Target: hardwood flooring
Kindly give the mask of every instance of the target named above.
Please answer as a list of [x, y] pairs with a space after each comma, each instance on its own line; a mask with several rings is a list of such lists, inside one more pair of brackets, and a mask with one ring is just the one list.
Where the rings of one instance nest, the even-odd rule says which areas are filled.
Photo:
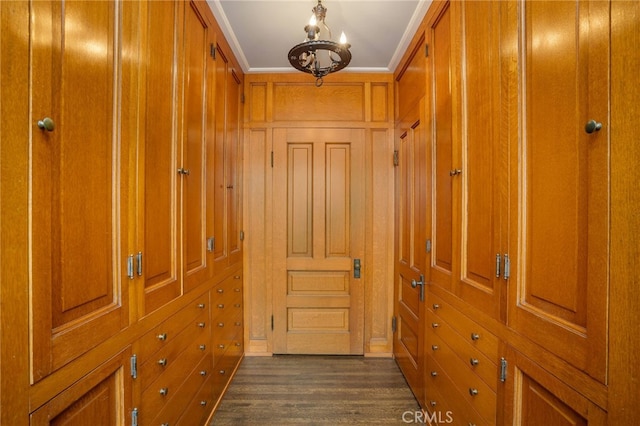
[[340, 424], [397, 425], [412, 423], [419, 406], [394, 360], [389, 358], [369, 358], [354, 356], [318, 356], [278, 355], [271, 357], [245, 357], [217, 410], [210, 426], [223, 425], [245, 426], [256, 425], [333, 425]]

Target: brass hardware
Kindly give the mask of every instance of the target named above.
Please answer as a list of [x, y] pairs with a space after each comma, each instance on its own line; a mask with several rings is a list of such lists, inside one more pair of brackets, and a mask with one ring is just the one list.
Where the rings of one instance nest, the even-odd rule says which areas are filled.
[[157, 334], [157, 339], [161, 341], [165, 341], [167, 339], [167, 335], [166, 333], [162, 333], [158, 335]]
[[474, 388], [470, 388], [469, 390], [469, 394], [472, 396], [474, 396], [478, 395], [478, 390]]
[[205, 304], [203, 303], [201, 303], [196, 306], [200, 309], [204, 309], [205, 308]]
[[219, 349], [224, 349], [224, 344], [220, 344], [218, 345]]
[[500, 380], [501, 382], [505, 382], [507, 378], [507, 361], [503, 356], [500, 361], [501, 364], [500, 369]]
[[439, 327], [439, 324], [437, 323], [432, 323], [431, 325], [434, 329]]
[[437, 405], [437, 402], [432, 400], [431, 399], [430, 404], [433, 408], [434, 407]]
[[460, 169], [452, 169], [454, 170], [450, 170], [449, 174], [450, 176], [454, 176], [458, 175], [462, 173], [462, 170]]
[[219, 304], [216, 306], [220, 309], [224, 309], [224, 304]]
[[200, 328], [205, 328], [206, 324], [203, 322], [199, 322], [198, 324], [197, 322], [197, 326]]
[[219, 374], [222, 375], [226, 374], [225, 373], [225, 370], [219, 370]]
[[134, 258], [133, 254], [132, 254], [128, 256], [127, 261], [127, 277], [130, 279], [134, 279]]
[[165, 358], [161, 359], [160, 358], [157, 362], [158, 364], [162, 366], [166, 366], [167, 364], [167, 359]]
[[178, 173], [184, 175], [190, 175], [190, 171], [189, 169], [179, 168], [178, 169]]
[[424, 301], [424, 275], [420, 274], [420, 281], [416, 281], [415, 279], [411, 281], [411, 287], [413, 288], [417, 288], [415, 287], [420, 286], [420, 291], [419, 295], [420, 301]]
[[207, 373], [206, 370], [201, 370], [200, 373], [201, 376], [204, 377], [208, 374]]
[[431, 347], [433, 351], [437, 350], [440, 348], [436, 345], [432, 345]]
[[224, 323], [222, 322], [220, 322], [216, 325], [219, 325], [217, 326], [221, 328], [224, 327]]
[[471, 358], [470, 360], [470, 364], [473, 366], [475, 366], [479, 364], [479, 360], [474, 358]]
[[234, 279], [239, 280], [241, 277], [239, 275], [235, 275], [234, 278]]
[[215, 249], [215, 237], [209, 237], [207, 240], [207, 251], [209, 252], [213, 252]]
[[593, 119], [588, 121], [585, 125], [585, 132], [589, 134], [593, 133], [594, 131], [598, 131], [602, 129], [602, 124], [601, 122], [597, 122]]
[[224, 290], [222, 289], [217, 289], [217, 292], [220, 294], [224, 293]]
[[137, 274], [138, 276], [142, 276], [143, 272], [142, 261], [142, 252], [138, 252], [136, 256], [137, 266]]
[[433, 309], [436, 310], [440, 308], [440, 305], [436, 303], [432, 305]]
[[430, 373], [432, 377], [436, 377], [438, 375], [437, 371], [433, 371]]
[[205, 406], [207, 405], [207, 401], [206, 400], [202, 400], [201, 402], [200, 400], [200, 404], [201, 406]]
[[501, 258], [500, 254], [496, 254], [496, 277], [499, 278], [500, 276], [501, 270], [500, 266], [501, 262]]
[[205, 344], [201, 344], [200, 346], [199, 344], [199, 349], [203, 351], [206, 349], [206, 345]]
[[354, 259], [354, 270], [353, 275], [354, 273], [354, 278], [359, 279], [361, 276], [361, 263], [360, 259]]
[[471, 333], [471, 340], [475, 341], [479, 340], [480, 336], [479, 334], [475, 333]]
[[43, 119], [38, 121], [37, 124], [38, 128], [51, 132], [55, 129], [55, 125], [54, 121], [50, 118], [48, 117], [43, 118]]
[[159, 395], [166, 396], [168, 393], [168, 388], [161, 388], [159, 392], [161, 394]]

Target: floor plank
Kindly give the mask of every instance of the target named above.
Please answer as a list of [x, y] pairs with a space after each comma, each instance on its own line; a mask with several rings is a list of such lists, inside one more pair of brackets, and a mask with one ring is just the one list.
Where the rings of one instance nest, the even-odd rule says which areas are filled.
[[419, 406], [394, 360], [387, 358], [370, 358], [351, 356], [315, 356], [280, 355], [271, 357], [245, 357], [217, 411], [211, 425], [320, 425], [351, 424], [400, 425], [413, 418]]

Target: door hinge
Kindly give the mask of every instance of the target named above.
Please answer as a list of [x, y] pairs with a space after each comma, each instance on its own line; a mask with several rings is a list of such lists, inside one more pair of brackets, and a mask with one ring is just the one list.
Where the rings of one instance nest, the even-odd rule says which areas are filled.
[[432, 248], [432, 244], [430, 239], [427, 239], [425, 245], [425, 249], [427, 253], [430, 253]]
[[505, 382], [507, 377], [507, 362], [505, 358], [503, 356], [500, 361], [500, 380], [501, 382]]
[[128, 256], [127, 261], [127, 275], [129, 279], [134, 279], [134, 255], [132, 254]]
[[216, 57], [216, 49], [213, 43], [211, 43], [210, 46], [210, 55], [215, 61]]
[[137, 426], [138, 424], [138, 410], [137, 408], [133, 408], [131, 412], [131, 425], [133, 426]]
[[241, 230], [239, 236], [240, 241], [243, 241], [245, 237], [245, 235], [244, 231]]
[[209, 237], [207, 240], [207, 251], [212, 252], [215, 250], [215, 237]]
[[496, 278], [499, 278], [501, 274], [501, 258], [500, 254], [496, 254]]
[[131, 377], [134, 379], [138, 378], [137, 377], [137, 357], [134, 353], [134, 355], [132, 355], [130, 359], [130, 363]]
[[429, 57], [429, 45], [427, 44], [425, 44], [425, 57]]
[[274, 153], [275, 152], [271, 151], [270, 156], [271, 167], [273, 168], [274, 166]]
[[391, 320], [391, 323], [392, 333], [395, 333], [397, 329], [397, 320], [396, 316], [393, 316]]
[[274, 317], [275, 316], [271, 315], [271, 329], [273, 332], [274, 328]]
[[508, 254], [504, 254], [504, 269], [503, 276], [505, 280], [508, 280], [510, 276], [510, 260]]
[[143, 257], [142, 252], [138, 252], [136, 258], [136, 271], [138, 276], [142, 276], [143, 272]]
[[400, 166], [399, 165], [399, 154], [398, 150], [394, 150], [393, 155], [393, 163], [394, 167]]

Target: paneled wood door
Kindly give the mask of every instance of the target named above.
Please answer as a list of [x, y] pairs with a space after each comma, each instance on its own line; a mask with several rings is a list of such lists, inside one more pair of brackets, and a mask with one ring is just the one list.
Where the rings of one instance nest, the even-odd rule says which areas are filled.
[[[274, 129], [273, 206], [274, 322], [274, 353], [335, 354], [363, 354], [364, 324], [364, 230], [365, 168], [364, 131], [347, 129]], [[353, 266], [359, 259], [361, 267], [359, 271]]]
[[396, 322], [396, 331], [394, 337], [394, 355], [409, 384], [420, 403], [424, 401], [424, 349], [425, 299], [427, 243], [427, 198], [428, 154], [422, 118], [424, 114], [424, 99], [414, 112], [404, 119], [397, 129], [398, 137], [396, 149], [398, 153], [398, 165], [396, 169], [396, 237], [395, 290], [394, 294]]

